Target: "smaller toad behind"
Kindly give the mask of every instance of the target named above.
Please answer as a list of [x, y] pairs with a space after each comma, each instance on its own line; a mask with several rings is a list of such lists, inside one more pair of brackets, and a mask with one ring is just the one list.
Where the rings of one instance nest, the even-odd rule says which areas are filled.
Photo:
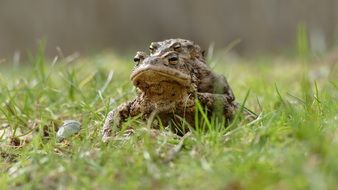
[[[120, 129], [124, 121], [131, 117], [140, 116], [142, 120], [146, 120], [153, 116], [160, 119], [163, 126], [171, 126], [175, 133], [182, 134], [188, 130], [182, 126], [182, 118], [192, 127], [195, 127], [195, 104], [198, 100], [203, 107], [207, 108], [207, 113], [210, 118], [216, 110], [228, 121], [231, 121], [239, 109], [239, 104], [235, 102], [235, 98], [231, 89], [225, 77], [221, 75], [216, 74], [206, 65], [203, 54], [199, 46], [188, 40], [180, 39], [170, 39], [160, 42], [153, 42], [150, 46], [150, 56], [143, 52], [137, 52], [134, 60], [136, 64], [132, 72], [130, 77], [133, 84], [138, 89], [138, 94], [136, 98], [119, 106], [108, 114], [103, 127], [103, 141], [107, 141], [112, 135], [113, 128]], [[244, 116], [253, 119], [257, 116], [246, 111]]]

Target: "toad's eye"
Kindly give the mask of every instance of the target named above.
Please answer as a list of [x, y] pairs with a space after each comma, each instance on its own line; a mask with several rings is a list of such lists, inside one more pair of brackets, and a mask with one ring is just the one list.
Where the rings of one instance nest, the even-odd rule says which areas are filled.
[[137, 52], [133, 60], [134, 60], [134, 62], [138, 64], [148, 56], [143, 52]]
[[179, 43], [174, 43], [176, 44], [172, 44], [174, 45], [172, 46], [174, 50], [174, 51], [179, 52], [181, 49], [181, 44]]
[[154, 53], [155, 52], [157, 48], [157, 44], [153, 43], [151, 43], [151, 45], [149, 47], [150, 53]]
[[169, 57], [168, 56], [168, 60], [170, 64], [177, 64], [178, 60], [178, 56], [177, 55], [173, 55]]
[[154, 53], [155, 51], [155, 47], [151, 46], [150, 45], [149, 49], [151, 53]]
[[140, 58], [135, 56], [133, 60], [134, 60], [135, 63], [139, 63], [140, 62]]

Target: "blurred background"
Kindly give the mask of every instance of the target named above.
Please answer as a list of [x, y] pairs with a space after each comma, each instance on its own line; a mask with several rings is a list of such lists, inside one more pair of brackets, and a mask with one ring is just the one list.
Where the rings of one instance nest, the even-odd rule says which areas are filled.
[[46, 51], [48, 55], [53, 56], [57, 54], [57, 46], [66, 54], [78, 52], [84, 55], [108, 49], [112, 49], [119, 52], [129, 52], [139, 49], [146, 49], [151, 41], [157, 41], [169, 38], [185, 38], [193, 40], [206, 49], [212, 44], [217, 48], [225, 48], [234, 41], [242, 41], [233, 48], [234, 52], [244, 56], [251, 55], [283, 53], [295, 49], [297, 41], [297, 29], [300, 23], [306, 25], [311, 51], [321, 53], [331, 49], [338, 43], [338, 0], [219, 0], [170, 0], [101, 0], [97, 1], [89, 0], [0, 0], [0, 59], [11, 58], [14, 54], [23, 56], [37, 46], [37, 42], [41, 39], [46, 40]]

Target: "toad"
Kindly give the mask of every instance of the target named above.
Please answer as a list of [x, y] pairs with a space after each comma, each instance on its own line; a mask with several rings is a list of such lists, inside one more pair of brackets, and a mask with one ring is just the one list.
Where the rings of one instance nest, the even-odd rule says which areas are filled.
[[[135, 66], [130, 76], [131, 81], [138, 91], [137, 97], [130, 101], [124, 103], [108, 113], [103, 128], [103, 141], [107, 141], [112, 136], [115, 129], [120, 129], [123, 123], [129, 118], [137, 116], [146, 121], [158, 119], [162, 126], [169, 126], [178, 134], [183, 134], [190, 129], [183, 125], [188, 125], [193, 128], [195, 127], [195, 119], [196, 103], [199, 102], [202, 108], [206, 108], [207, 115], [210, 117], [215, 113], [225, 119], [229, 123], [240, 109], [239, 104], [235, 102], [235, 97], [225, 77], [215, 73], [209, 68], [205, 61], [204, 54], [201, 50], [200, 46], [191, 41], [183, 39], [170, 39], [164, 41], [151, 43], [149, 48], [150, 54], [148, 55], [144, 52], [137, 52], [134, 58]], [[243, 114], [249, 115], [249, 118], [255, 118], [255, 115], [247, 111]], [[150, 126], [155, 128], [160, 126], [154, 124]]]

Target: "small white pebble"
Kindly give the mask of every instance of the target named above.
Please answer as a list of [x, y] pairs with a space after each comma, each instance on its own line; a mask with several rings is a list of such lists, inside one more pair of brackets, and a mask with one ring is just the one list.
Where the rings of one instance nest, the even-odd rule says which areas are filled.
[[81, 123], [77, 121], [73, 120], [65, 120], [63, 124], [59, 129], [57, 132], [56, 137], [59, 142], [79, 132], [80, 130]]

